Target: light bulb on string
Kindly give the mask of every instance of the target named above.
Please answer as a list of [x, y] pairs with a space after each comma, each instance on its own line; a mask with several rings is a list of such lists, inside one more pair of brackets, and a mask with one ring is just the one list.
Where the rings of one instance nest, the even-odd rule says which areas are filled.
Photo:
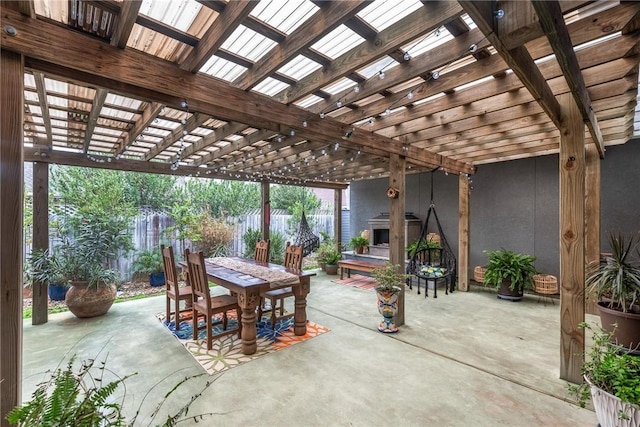
[[308, 123], [305, 119], [302, 124], [304, 128], [305, 126], [305, 129], [308, 125]]
[[319, 116], [322, 120], [323, 118], [324, 120], [325, 114], [324, 112], [320, 112], [319, 115]]
[[407, 94], [407, 98], [410, 100], [412, 100], [414, 96], [413, 93], [413, 91], [411, 91]]
[[341, 102], [340, 100], [336, 102], [336, 106], [339, 108], [341, 108], [343, 104], [342, 105], [342, 100]]
[[379, 73], [379, 77], [381, 80], [385, 78], [386, 76], [383, 70], [380, 70]]
[[360, 91], [360, 89], [359, 85], [356, 85], [354, 88], [354, 92], [357, 93], [361, 92]]
[[432, 78], [435, 80], [436, 80], [440, 77], [440, 73], [437, 71], [433, 71], [431, 74]]
[[494, 12], [494, 16], [498, 19], [502, 19], [504, 17], [505, 13], [503, 9], [499, 9]]
[[439, 26], [435, 31], [434, 34], [437, 37], [439, 37], [441, 33], [440, 28]]
[[180, 104], [182, 108], [188, 108], [188, 102], [186, 100], [182, 100]]
[[404, 61], [409, 61], [411, 58], [411, 56], [408, 51], [404, 53], [403, 56]]
[[477, 51], [477, 45], [475, 44], [471, 44], [469, 48], [469, 50], [472, 54], [473, 53]]
[[386, 108], [385, 113], [386, 115], [390, 115], [391, 111], [391, 110], [390, 108]]

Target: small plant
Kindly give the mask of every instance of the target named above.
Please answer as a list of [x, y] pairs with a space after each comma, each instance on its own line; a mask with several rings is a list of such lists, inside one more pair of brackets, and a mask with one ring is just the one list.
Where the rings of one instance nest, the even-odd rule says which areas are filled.
[[495, 251], [484, 251], [489, 257], [489, 261], [485, 271], [484, 280], [484, 285], [491, 285], [499, 288], [504, 280], [510, 280], [510, 287], [511, 291], [531, 289], [533, 285], [533, 276], [537, 273], [533, 264], [536, 258], [532, 256], [502, 249]]
[[[569, 393], [577, 398], [578, 403], [582, 408], [591, 397], [590, 389], [591, 385], [609, 393], [634, 406], [636, 410], [640, 410], [640, 358], [623, 351], [620, 347], [611, 341], [611, 333], [600, 328], [596, 329], [584, 321], [580, 326], [592, 332], [594, 342], [583, 365], [582, 372], [587, 382], [578, 385], [568, 384]], [[621, 413], [619, 418], [628, 418], [628, 414]]]
[[349, 242], [349, 247], [350, 247], [357, 251], [361, 248], [364, 248], [369, 245], [369, 240], [365, 237], [359, 235], [351, 238]]
[[[50, 374], [50, 378], [39, 384], [33, 393], [30, 401], [11, 410], [6, 417], [10, 424], [19, 424], [24, 427], [57, 426], [91, 427], [98, 426], [134, 426], [141, 411], [140, 406], [131, 420], [126, 420], [123, 414], [123, 407], [126, 403], [124, 393], [121, 399], [116, 399], [114, 394], [124, 387], [125, 380], [137, 374], [132, 374], [106, 382], [104, 374], [110, 372], [106, 367], [106, 360], [88, 359], [81, 362], [79, 367], [74, 368], [76, 357], [72, 356], [64, 368], [58, 368]], [[168, 415], [162, 426], [173, 426], [182, 421], [188, 420], [199, 421], [205, 414], [186, 417], [190, 406], [212, 382], [208, 381], [199, 393], [195, 395], [174, 415]], [[183, 379], [164, 395], [163, 399], [153, 409], [150, 424], [156, 418], [162, 406], [179, 387], [197, 376], [191, 376]]]
[[161, 252], [157, 249], [151, 249], [151, 248], [139, 252], [133, 264], [133, 269], [134, 273], [149, 275], [154, 273], [163, 272], [163, 261]]
[[336, 265], [341, 258], [341, 254], [334, 245], [332, 247], [327, 250], [324, 254], [324, 261], [325, 261], [327, 265]]
[[[220, 256], [227, 256], [230, 252], [229, 247], [233, 240], [233, 228], [222, 219], [212, 217], [207, 210], [202, 215], [199, 222], [198, 238], [195, 242], [207, 257]], [[254, 247], [255, 250], [255, 242]]]
[[[589, 292], [594, 292], [599, 300], [606, 300], [609, 308], [619, 311], [640, 313], [640, 266], [638, 246], [638, 238], [632, 235], [628, 240], [623, 234], [612, 234], [608, 237], [612, 254], [603, 262], [598, 262], [590, 264], [585, 282]], [[634, 259], [631, 253], [635, 248], [637, 255]]]
[[436, 241], [431, 239], [418, 239], [410, 244], [406, 249], [409, 258], [412, 258], [416, 252], [428, 249], [437, 249], [441, 248], [440, 244]]
[[49, 284], [65, 284], [67, 281], [63, 273], [63, 268], [60, 257], [57, 257], [48, 250], [34, 250], [32, 256], [28, 259], [26, 273], [28, 279], [32, 281], [36, 281]]
[[397, 289], [400, 290], [402, 285], [409, 275], [403, 273], [399, 273], [401, 270], [399, 265], [395, 265], [388, 262], [383, 266], [372, 271], [372, 276], [380, 283], [376, 286], [376, 290], [380, 292], [391, 292]]

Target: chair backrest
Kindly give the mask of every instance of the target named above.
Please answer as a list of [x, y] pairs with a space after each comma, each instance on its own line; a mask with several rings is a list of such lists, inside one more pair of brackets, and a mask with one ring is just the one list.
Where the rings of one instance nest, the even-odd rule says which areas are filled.
[[260, 240], [256, 243], [254, 259], [259, 262], [269, 262], [270, 240]]
[[186, 258], [193, 294], [199, 298], [203, 298], [208, 301], [210, 296], [205, 264], [203, 252], [199, 252], [191, 253], [187, 248], [185, 251], [185, 260]]
[[292, 245], [288, 241], [285, 252], [285, 256], [284, 265], [285, 267], [292, 268], [300, 270], [302, 267], [303, 250], [303, 246], [298, 246]]
[[179, 282], [178, 278], [173, 250], [171, 246], [167, 247], [161, 244], [161, 249], [163, 260], [163, 264], [165, 276], [166, 289], [169, 290], [173, 289], [174, 290], [179, 287]]

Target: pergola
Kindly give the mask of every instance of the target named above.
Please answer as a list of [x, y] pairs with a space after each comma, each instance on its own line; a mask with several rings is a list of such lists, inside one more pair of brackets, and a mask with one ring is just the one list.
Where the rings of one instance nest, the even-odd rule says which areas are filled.
[[353, 180], [388, 177], [390, 186], [399, 190], [400, 197], [391, 200], [391, 263], [403, 262], [405, 174], [436, 170], [459, 175], [459, 289], [467, 290], [469, 241], [469, 177], [482, 164], [559, 153], [560, 184], [561, 378], [579, 382], [584, 335], [578, 325], [584, 318], [584, 262], [599, 259], [599, 160], [604, 157], [606, 146], [626, 143], [633, 135], [637, 91], [640, 3], [605, 1], [311, 1], [307, 0], [257, 1], [185, 0], [168, 2], [132, 0], [33, 0], [2, 2], [0, 145], [0, 292], [0, 416], [21, 400], [22, 162], [34, 162], [34, 247], [47, 246], [46, 222], [49, 163], [178, 175], [261, 182], [267, 201], [269, 183], [343, 189]]

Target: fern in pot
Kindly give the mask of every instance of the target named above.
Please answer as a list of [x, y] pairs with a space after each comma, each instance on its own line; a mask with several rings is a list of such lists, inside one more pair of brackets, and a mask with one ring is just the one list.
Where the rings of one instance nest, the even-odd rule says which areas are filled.
[[498, 298], [513, 301], [518, 301], [522, 299], [524, 294], [524, 289], [532, 289], [533, 285], [533, 276], [537, 273], [534, 264], [536, 258], [530, 255], [518, 253], [509, 250], [502, 249], [494, 251], [484, 251], [489, 257], [489, 259], [484, 276], [484, 286], [493, 286], [498, 290], [497, 294]]

